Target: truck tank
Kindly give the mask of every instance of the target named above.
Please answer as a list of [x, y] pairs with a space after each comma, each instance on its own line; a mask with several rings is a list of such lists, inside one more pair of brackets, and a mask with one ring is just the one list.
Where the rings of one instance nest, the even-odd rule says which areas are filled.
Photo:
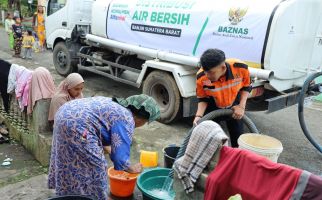
[[[98, 0], [93, 3], [92, 22], [92, 33], [86, 36], [88, 40], [110, 47], [127, 50], [153, 58], [157, 57], [163, 60], [196, 67], [201, 53], [209, 48], [218, 48], [224, 50], [227, 57], [242, 59], [251, 67], [268, 71], [255, 70], [252, 74], [269, 79], [269, 83], [275, 91], [284, 91], [296, 86], [300, 86], [304, 80], [311, 72], [321, 70], [322, 62], [322, 54], [316, 52], [322, 52], [322, 0], [273, 0], [269, 1], [255, 0], [229, 0], [225, 1], [217, 0], [138, 0], [134, 1], [120, 0]], [[261, 72], [266, 72], [264, 76]], [[275, 76], [271, 76], [273, 71]]]

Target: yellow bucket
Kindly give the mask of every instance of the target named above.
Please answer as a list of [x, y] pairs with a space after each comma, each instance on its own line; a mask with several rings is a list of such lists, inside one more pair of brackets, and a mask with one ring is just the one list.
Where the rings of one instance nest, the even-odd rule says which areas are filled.
[[143, 167], [157, 167], [158, 165], [158, 152], [152, 151], [147, 151], [141, 150], [140, 157], [140, 163], [141, 163]]
[[261, 155], [269, 159], [274, 162], [277, 162], [279, 155], [282, 153], [283, 149], [282, 143], [278, 140], [277, 139], [270, 136], [259, 134], [244, 134], [239, 137], [238, 142], [240, 150], [241, 149], [249, 150], [259, 155]]

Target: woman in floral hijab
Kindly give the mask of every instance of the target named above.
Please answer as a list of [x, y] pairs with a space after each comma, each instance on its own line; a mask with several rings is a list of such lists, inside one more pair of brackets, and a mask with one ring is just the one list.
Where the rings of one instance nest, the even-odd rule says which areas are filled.
[[111, 147], [110, 157], [116, 170], [124, 170], [131, 173], [138, 173], [142, 171], [142, 167], [140, 164], [130, 165], [130, 148], [134, 131], [134, 128], [142, 126], [147, 122], [152, 122], [160, 117], [160, 111], [158, 106], [154, 99], [146, 95], [136, 95], [123, 99], [113, 99], [102, 97], [96, 97], [79, 99], [66, 103], [60, 108], [55, 116], [54, 131], [48, 182], [50, 189], [55, 189], [58, 196], [76, 194], [88, 196], [101, 200], [106, 200], [108, 196], [107, 173], [107, 162], [104, 155], [104, 150], [107, 146]]

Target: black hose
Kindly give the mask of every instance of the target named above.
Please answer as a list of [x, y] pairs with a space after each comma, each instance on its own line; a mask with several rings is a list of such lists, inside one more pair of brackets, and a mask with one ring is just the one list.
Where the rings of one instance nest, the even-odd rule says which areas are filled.
[[[233, 112], [232, 110], [228, 109], [222, 109], [220, 110], [216, 110], [205, 115], [199, 122], [200, 123], [207, 120], [213, 120], [219, 117], [230, 116], [232, 116]], [[182, 144], [176, 157], [176, 160], [184, 155], [185, 151], [190, 139], [192, 133], [195, 126], [193, 126], [189, 131]], [[250, 118], [245, 115], [244, 115], [242, 119], [241, 119], [246, 125], [250, 131], [250, 132], [255, 133], [259, 133], [259, 132], [255, 125], [251, 120]], [[173, 168], [172, 168], [169, 174], [169, 177], [173, 178], [173, 172], [174, 174]]]
[[318, 151], [322, 153], [322, 147], [311, 135], [306, 125], [304, 117], [304, 102], [306, 95], [311, 89], [311, 84], [313, 80], [320, 76], [322, 76], [322, 72], [317, 73], [313, 74], [307, 78], [303, 85], [302, 89], [300, 93], [298, 107], [298, 114], [300, 125], [304, 134], [310, 142]]

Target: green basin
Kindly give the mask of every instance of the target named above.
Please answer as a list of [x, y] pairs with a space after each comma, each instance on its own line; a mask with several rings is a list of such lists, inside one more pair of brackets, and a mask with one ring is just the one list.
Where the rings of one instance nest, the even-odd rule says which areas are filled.
[[[154, 193], [150, 192], [158, 189], [162, 189], [164, 183], [170, 171], [170, 169], [166, 168], [152, 168], [154, 169], [149, 169], [144, 171], [138, 178], [137, 181], [137, 185], [138, 189], [142, 192], [144, 200], [165, 200], [170, 198], [163, 198]], [[175, 193], [172, 189], [169, 194], [169, 196], [173, 197], [170, 199], [174, 199]]]

